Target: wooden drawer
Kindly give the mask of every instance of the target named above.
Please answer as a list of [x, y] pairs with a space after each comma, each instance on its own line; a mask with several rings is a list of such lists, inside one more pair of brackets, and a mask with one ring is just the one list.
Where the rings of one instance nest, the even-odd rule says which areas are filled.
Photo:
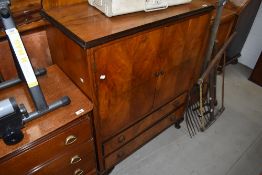
[[109, 169], [125, 158], [132, 153], [142, 146], [147, 142], [156, 136], [160, 133], [165, 129], [171, 125], [177, 120], [174, 116], [180, 116], [183, 114], [184, 110], [184, 105], [177, 110], [166, 117], [138, 136], [133, 140], [128, 143], [121, 148], [116, 151], [105, 158], [105, 165], [106, 169]]
[[74, 148], [73, 150], [65, 152], [54, 159], [54, 160], [47, 162], [48, 164], [41, 167], [35, 169], [30, 172], [29, 174], [50, 175], [55, 175], [62, 174], [64, 175], [85, 174], [93, 170], [96, 166], [96, 162], [94, 150], [94, 146], [93, 140], [88, 140], [90, 141], [85, 142], [79, 146]]
[[117, 135], [113, 138], [108, 141], [104, 144], [103, 145], [104, 155], [106, 156], [125, 144], [129, 141], [134, 138], [142, 132], [154, 124], [162, 118], [169, 114], [175, 110], [185, 102], [187, 94], [185, 93], [184, 93], [177, 98], [147, 117], [140, 121], [136, 124]]
[[[66, 127], [62, 130], [57, 133], [53, 133], [51, 137], [45, 141], [41, 143], [37, 143], [38, 145], [20, 154], [15, 157], [8, 160], [0, 164], [0, 174], [16, 175], [21, 174], [25, 174], [32, 169], [51, 159], [66, 149], [71, 149], [79, 146], [84, 142], [91, 139], [92, 137], [90, 120], [89, 117], [85, 116]], [[68, 140], [70, 136], [76, 137], [75, 141], [71, 139], [72, 143], [67, 145], [64, 143]], [[41, 142], [39, 139], [37, 142]], [[41, 138], [44, 139], [46, 138]]]

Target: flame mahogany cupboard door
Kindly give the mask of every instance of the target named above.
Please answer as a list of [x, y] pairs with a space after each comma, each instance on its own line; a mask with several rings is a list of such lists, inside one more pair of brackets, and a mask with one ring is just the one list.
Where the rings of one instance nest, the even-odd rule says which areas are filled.
[[164, 27], [164, 32], [163, 39], [161, 44], [160, 59], [160, 67], [161, 67], [159, 76], [157, 80], [156, 94], [154, 104], [155, 109], [169, 102], [173, 99], [177, 97], [189, 89], [192, 84], [193, 76], [195, 77], [199, 72], [199, 70], [195, 70], [195, 68], [201, 66], [198, 64], [202, 64], [203, 60], [203, 48], [205, 45], [205, 41], [207, 34], [207, 27], [209, 23], [210, 16], [207, 14], [205, 15], [199, 16], [177, 23]]
[[103, 140], [109, 137], [134, 123], [152, 111], [156, 84], [155, 72], [159, 69], [157, 62], [159, 58], [159, 46], [161, 39], [162, 29], [157, 29], [152, 31], [141, 33], [138, 35], [129, 37], [115, 41], [105, 45], [100, 46], [94, 50], [95, 67], [95, 76], [97, 89], [98, 107], [98, 112], [100, 117], [101, 133]]

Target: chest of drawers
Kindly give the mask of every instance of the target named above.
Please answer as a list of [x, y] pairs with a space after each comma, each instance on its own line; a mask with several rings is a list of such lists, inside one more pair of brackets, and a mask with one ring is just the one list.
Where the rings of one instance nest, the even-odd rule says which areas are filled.
[[[114, 166], [171, 125], [182, 121], [189, 89], [191, 88], [200, 73], [205, 51], [213, 6], [202, 0], [196, 0], [188, 4], [174, 7], [170, 7], [166, 10], [148, 13], [142, 12], [109, 18], [85, 2], [67, 6], [48, 8], [43, 10], [42, 14], [51, 24], [47, 30], [48, 40], [52, 59], [94, 103], [94, 123], [96, 139], [96, 147], [98, 158], [99, 174], [107, 174]], [[42, 3], [47, 4], [52, 1], [46, 0]]]
[[[38, 78], [48, 103], [62, 96], [67, 95], [71, 100], [71, 104], [54, 111], [43, 116], [26, 124], [22, 130], [25, 137], [20, 143], [10, 146], [5, 145], [1, 139], [0, 141], [0, 174], [6, 175], [33, 174], [66, 174], [77, 175], [89, 173], [92, 174], [96, 174], [96, 160], [94, 146], [92, 120], [92, 116], [90, 113], [93, 107], [92, 103], [88, 100], [64, 74], [55, 64], [47, 69], [47, 75]], [[18, 103], [23, 103], [29, 112], [33, 110], [33, 106], [25, 86], [21, 84], [4, 90], [0, 91], [0, 99], [13, 96], [17, 99]]]

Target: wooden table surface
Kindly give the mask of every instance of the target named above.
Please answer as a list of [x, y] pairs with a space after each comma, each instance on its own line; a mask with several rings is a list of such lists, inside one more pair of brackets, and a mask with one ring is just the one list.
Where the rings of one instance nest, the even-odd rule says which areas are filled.
[[150, 28], [155, 27], [190, 16], [198, 14], [199, 12], [208, 11], [214, 8], [213, 5], [204, 0], [194, 0], [190, 3], [176, 6], [168, 7], [167, 9], [158, 11], [150, 12], [138, 12], [109, 18], [93, 7], [87, 3], [82, 3], [64, 7], [55, 8], [50, 10], [42, 11], [42, 15], [47, 18], [50, 23], [59, 28], [82, 47], [87, 48], [93, 47], [118, 38], [136, 33]]
[[[19, 143], [15, 145], [7, 146], [0, 138], [0, 160], [6, 158], [11, 153], [22, 151], [39, 139], [57, 129], [82, 116], [86, 114], [92, 110], [93, 104], [89, 101], [87, 97], [83, 95], [81, 91], [72, 83], [55, 64], [47, 69], [48, 70], [47, 75], [42, 76], [38, 78], [41, 87], [46, 98], [48, 104], [57, 100], [63, 96], [69, 96], [72, 102], [68, 105], [60, 108], [28, 123], [24, 125], [26, 126], [21, 130], [24, 134], [24, 139]], [[0, 100], [2, 100], [11, 97], [15, 97], [18, 104], [23, 103], [27, 109], [28, 112], [32, 112], [34, 109], [32, 101], [24, 84], [20, 84], [10, 88], [0, 91]], [[81, 109], [85, 111], [79, 115], [75, 113]]]

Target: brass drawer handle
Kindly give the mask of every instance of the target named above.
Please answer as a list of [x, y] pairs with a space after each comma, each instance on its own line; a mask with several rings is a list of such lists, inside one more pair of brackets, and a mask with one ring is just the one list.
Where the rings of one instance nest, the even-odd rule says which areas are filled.
[[75, 170], [74, 175], [83, 175], [84, 173], [84, 171], [80, 169], [76, 169], [78, 170]]
[[65, 145], [69, 145], [73, 143], [77, 140], [77, 137], [73, 135], [68, 136], [65, 140]]
[[124, 135], [121, 135], [118, 139], [118, 143], [122, 143], [126, 140]]
[[72, 157], [70, 161], [71, 164], [75, 164], [81, 161], [82, 160], [80, 156], [78, 155], [76, 155]]

